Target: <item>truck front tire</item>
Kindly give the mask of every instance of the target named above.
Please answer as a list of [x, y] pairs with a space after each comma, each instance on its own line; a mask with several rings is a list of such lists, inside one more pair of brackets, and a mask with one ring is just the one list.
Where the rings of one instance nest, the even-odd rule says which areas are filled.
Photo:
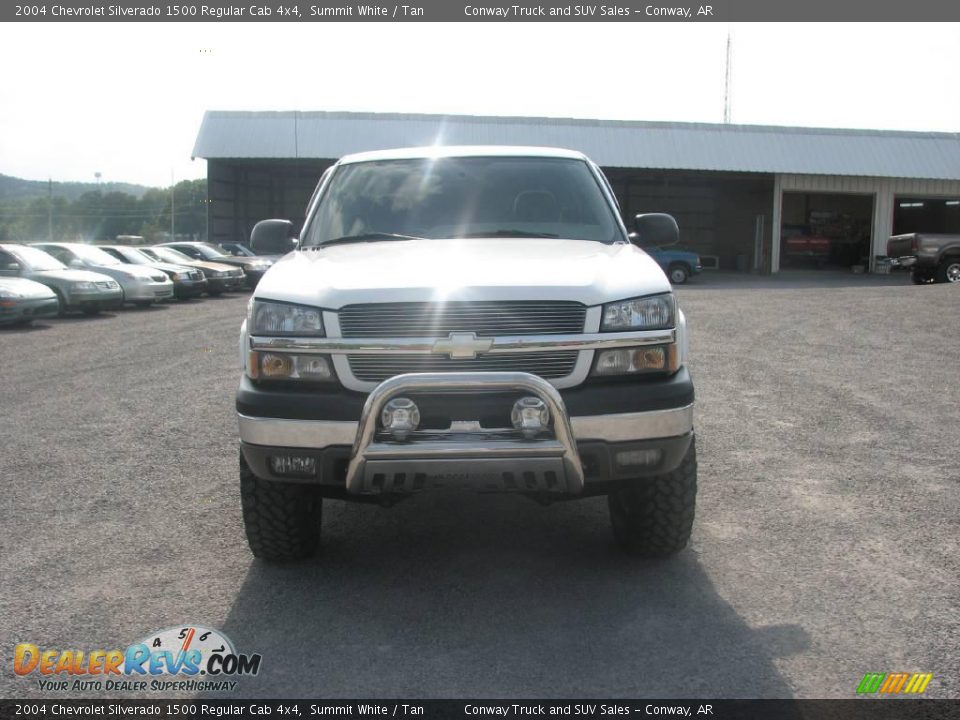
[[314, 488], [307, 485], [261, 480], [252, 473], [241, 452], [240, 459], [240, 479], [243, 520], [249, 547], [254, 556], [269, 561], [286, 561], [304, 559], [314, 555], [320, 544], [320, 531], [322, 515], [322, 498]]
[[686, 455], [680, 465], [671, 472], [653, 477], [636, 479], [626, 482], [623, 487], [607, 496], [614, 537], [622, 549], [630, 555], [652, 558], [665, 557], [675, 554], [686, 546], [690, 537], [694, 518], [697, 489], [697, 469], [695, 440], [692, 440]]

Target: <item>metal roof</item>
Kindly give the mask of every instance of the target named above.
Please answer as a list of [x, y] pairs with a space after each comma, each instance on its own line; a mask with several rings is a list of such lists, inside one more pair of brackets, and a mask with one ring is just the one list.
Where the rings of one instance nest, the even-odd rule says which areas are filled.
[[357, 152], [428, 145], [509, 145], [554, 146], [581, 151], [603, 167], [812, 174], [960, 180], [960, 133], [938, 133], [739, 125], [540, 118], [334, 112], [206, 112], [192, 153], [195, 158], [303, 158], [334, 159]]

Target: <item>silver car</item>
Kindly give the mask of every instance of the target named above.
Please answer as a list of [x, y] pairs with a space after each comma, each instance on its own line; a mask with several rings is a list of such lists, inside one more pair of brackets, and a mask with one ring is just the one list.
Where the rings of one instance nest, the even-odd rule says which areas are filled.
[[47, 286], [25, 278], [15, 277], [0, 277], [0, 324], [28, 324], [35, 319], [57, 315], [59, 311], [59, 302], [55, 293]]
[[174, 282], [174, 296], [181, 299], [196, 297], [206, 291], [208, 282], [200, 269], [177, 264], [161, 262], [145, 254], [138, 247], [119, 245], [100, 245], [102, 250], [127, 264], [151, 267], [165, 273]]
[[0, 244], [0, 275], [8, 277], [20, 277], [32, 280], [49, 287], [57, 296], [61, 314], [71, 310], [80, 310], [88, 314], [93, 314], [101, 310], [120, 308], [123, 303], [123, 292], [119, 284], [109, 276], [91, 271], [68, 268], [57, 259], [37, 248], [15, 244]]
[[31, 245], [52, 255], [70, 268], [86, 269], [110, 276], [119, 283], [123, 291], [125, 302], [133, 303], [139, 306], [147, 306], [154, 302], [172, 298], [174, 291], [173, 282], [162, 271], [146, 267], [126, 264], [97, 247], [81, 243], [58, 242], [54, 243], [35, 243]]

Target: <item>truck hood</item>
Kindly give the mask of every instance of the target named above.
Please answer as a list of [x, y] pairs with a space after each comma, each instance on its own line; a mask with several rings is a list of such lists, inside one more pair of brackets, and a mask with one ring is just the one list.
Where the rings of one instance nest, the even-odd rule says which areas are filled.
[[284, 300], [333, 309], [356, 303], [437, 301], [442, 300], [569, 300], [595, 306], [610, 301], [670, 291], [670, 285], [660, 267], [647, 254], [631, 245], [560, 239], [483, 239], [420, 240], [358, 243], [293, 251], [275, 264], [260, 281], [255, 293], [257, 298]]

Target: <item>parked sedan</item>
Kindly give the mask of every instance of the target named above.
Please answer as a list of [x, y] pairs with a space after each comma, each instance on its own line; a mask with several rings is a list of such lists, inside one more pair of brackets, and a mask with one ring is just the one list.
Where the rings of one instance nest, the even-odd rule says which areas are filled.
[[174, 296], [180, 299], [192, 298], [201, 295], [207, 288], [207, 280], [201, 270], [183, 265], [167, 263], [153, 259], [135, 247], [119, 245], [100, 245], [99, 248], [126, 264], [136, 265], [153, 268], [163, 272], [173, 281]]
[[262, 276], [272, 265], [275, 260], [271, 257], [259, 256], [255, 257], [237, 256], [237, 257], [227, 254], [215, 245], [207, 242], [172, 242], [158, 245], [157, 247], [168, 247], [176, 250], [194, 259], [234, 265], [243, 269], [248, 287], [254, 288]]
[[144, 254], [161, 262], [167, 262], [199, 269], [203, 272], [207, 282], [207, 287], [206, 291], [209, 296], [217, 296], [224, 292], [239, 290], [243, 287], [245, 280], [243, 269], [224, 264], [196, 260], [169, 247], [154, 246], [137, 248]]
[[59, 310], [61, 314], [71, 310], [79, 310], [91, 315], [105, 309], [116, 309], [123, 305], [123, 292], [119, 284], [109, 276], [95, 272], [69, 268], [47, 253], [33, 247], [16, 244], [0, 244], [0, 275], [26, 278], [42, 284], [54, 291], [59, 302]]
[[81, 243], [60, 242], [56, 243], [35, 243], [31, 245], [51, 254], [67, 266], [80, 269], [86, 269], [110, 276], [119, 283], [123, 291], [125, 301], [141, 306], [148, 306], [155, 302], [173, 297], [173, 283], [165, 274], [158, 270], [125, 264], [113, 256], [94, 246]]
[[55, 293], [47, 286], [25, 278], [15, 277], [0, 277], [0, 324], [28, 324], [38, 318], [54, 316], [59, 313], [59, 302]]

